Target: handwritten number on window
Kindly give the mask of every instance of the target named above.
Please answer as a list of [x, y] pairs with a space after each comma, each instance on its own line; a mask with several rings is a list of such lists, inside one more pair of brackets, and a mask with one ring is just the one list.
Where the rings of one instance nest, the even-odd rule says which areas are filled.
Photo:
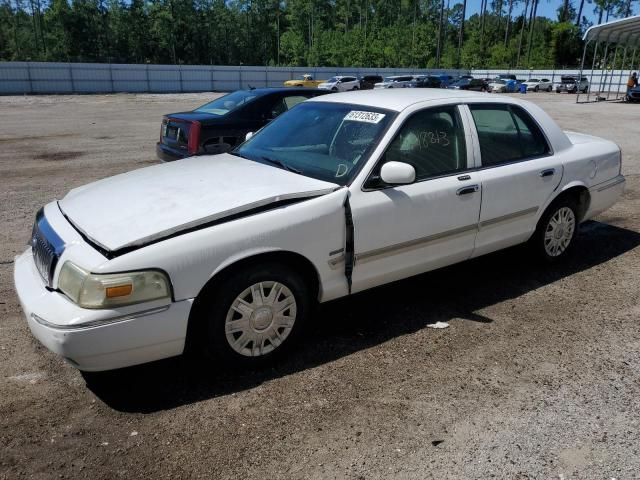
[[419, 136], [420, 140], [420, 144], [422, 148], [427, 148], [432, 145], [439, 145], [443, 147], [446, 147], [450, 145], [450, 141], [447, 136], [447, 133], [443, 131], [426, 131], [420, 132]]

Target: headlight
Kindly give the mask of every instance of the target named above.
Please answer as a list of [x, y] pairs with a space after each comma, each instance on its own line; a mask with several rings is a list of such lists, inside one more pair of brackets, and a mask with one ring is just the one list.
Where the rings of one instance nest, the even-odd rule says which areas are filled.
[[170, 300], [170, 283], [166, 275], [158, 271], [142, 271], [112, 274], [94, 274], [90, 273], [67, 260], [62, 267], [58, 279], [58, 288], [73, 301], [83, 308], [96, 309], [128, 305], [162, 299]]

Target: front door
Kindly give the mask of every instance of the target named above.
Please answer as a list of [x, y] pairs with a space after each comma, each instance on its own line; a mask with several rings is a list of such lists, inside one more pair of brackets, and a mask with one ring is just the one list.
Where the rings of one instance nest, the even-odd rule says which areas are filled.
[[[481, 201], [480, 183], [475, 172], [466, 172], [473, 165], [470, 139], [466, 136], [458, 106], [444, 106], [420, 110], [409, 117], [389, 145], [385, 153], [365, 184], [364, 189], [352, 192], [350, 203], [353, 217], [356, 261], [353, 272], [353, 291], [355, 292], [469, 258], [473, 250]], [[413, 184], [398, 186], [386, 185], [379, 177], [382, 164], [389, 161], [410, 163], [416, 169], [416, 180]]]

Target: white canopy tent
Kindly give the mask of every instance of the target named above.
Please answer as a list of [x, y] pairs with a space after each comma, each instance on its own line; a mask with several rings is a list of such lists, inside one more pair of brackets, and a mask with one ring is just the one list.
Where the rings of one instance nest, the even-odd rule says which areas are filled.
[[[636, 50], [640, 43], [640, 15], [637, 15], [590, 27], [583, 36], [584, 46], [580, 72], [580, 77], [589, 76], [590, 89], [582, 100], [579, 91], [576, 99], [578, 103], [607, 100], [619, 100], [622, 93], [622, 99], [626, 90], [626, 79], [637, 66]], [[593, 92], [593, 77], [595, 69], [602, 70], [602, 78], [598, 84], [598, 90]], [[585, 70], [585, 60], [589, 48], [593, 48], [593, 58], [591, 68]], [[615, 86], [615, 97], [611, 98], [612, 86]], [[593, 101], [590, 97], [595, 94]]]

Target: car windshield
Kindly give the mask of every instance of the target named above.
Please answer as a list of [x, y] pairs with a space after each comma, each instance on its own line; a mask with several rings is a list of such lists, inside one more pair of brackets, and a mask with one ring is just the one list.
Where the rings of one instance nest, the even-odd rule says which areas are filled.
[[259, 97], [254, 91], [248, 90], [250, 91], [238, 91], [231, 93], [199, 107], [194, 111], [198, 112], [207, 113], [220, 116], [223, 116], [243, 105], [244, 105]]
[[326, 82], [327, 83], [335, 83], [339, 81], [339, 77], [333, 77], [329, 78]]
[[394, 82], [399, 80], [401, 78], [397, 77], [385, 77], [384, 80], [384, 82]]
[[562, 77], [562, 79], [561, 79], [563, 83], [575, 83], [576, 81], [576, 79], [571, 77]]
[[503, 85], [507, 83], [503, 80], [496, 79], [498, 80], [493, 80], [492, 83], [497, 84], [501, 84]]
[[288, 112], [278, 117], [231, 153], [241, 157], [282, 168], [310, 177], [343, 185], [347, 185], [355, 176], [377, 144], [383, 133], [394, 117], [396, 113], [382, 109], [349, 104], [324, 102], [306, 102], [298, 105]]
[[537, 79], [529, 79], [528, 82], [539, 82], [539, 80]]
[[456, 86], [461, 86], [466, 85], [470, 83], [470, 79], [466, 78], [456, 81], [453, 85]]

